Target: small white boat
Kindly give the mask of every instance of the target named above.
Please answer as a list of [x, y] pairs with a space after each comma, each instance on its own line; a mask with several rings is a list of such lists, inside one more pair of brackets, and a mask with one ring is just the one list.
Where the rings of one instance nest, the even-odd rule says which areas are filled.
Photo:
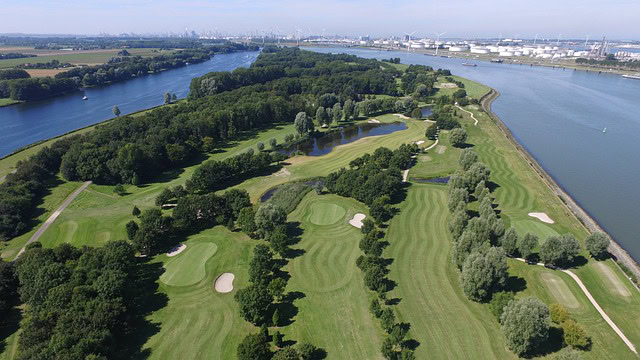
[[84, 100], [88, 100], [88, 97], [85, 95], [82, 99]]
[[605, 127], [602, 132], [605, 133], [606, 133], [607, 130], [606, 127]]

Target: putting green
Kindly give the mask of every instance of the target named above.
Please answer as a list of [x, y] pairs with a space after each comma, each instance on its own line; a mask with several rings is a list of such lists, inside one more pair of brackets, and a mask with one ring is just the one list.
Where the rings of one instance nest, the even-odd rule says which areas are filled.
[[311, 205], [311, 213], [309, 217], [310, 222], [316, 225], [329, 225], [333, 224], [337, 222], [345, 216], [346, 212], [344, 208], [339, 205], [331, 203], [325, 202], [317, 202]]
[[527, 233], [532, 233], [538, 236], [540, 243], [544, 242], [549, 236], [558, 236], [559, 234], [553, 229], [537, 220], [517, 220], [512, 223], [512, 225], [520, 236], [523, 236]]
[[569, 308], [575, 309], [580, 307], [580, 304], [574, 295], [570, 290], [566, 284], [561, 278], [550, 272], [543, 272], [540, 276], [546, 286], [558, 302]]
[[160, 280], [167, 285], [176, 286], [185, 286], [197, 283], [205, 277], [205, 262], [217, 252], [217, 244], [208, 242], [203, 242], [188, 246], [184, 252], [165, 264], [165, 272], [160, 276]]

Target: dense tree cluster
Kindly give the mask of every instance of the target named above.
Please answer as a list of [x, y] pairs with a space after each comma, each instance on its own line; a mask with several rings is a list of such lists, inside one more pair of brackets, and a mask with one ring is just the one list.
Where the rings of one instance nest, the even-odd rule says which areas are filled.
[[446, 105], [437, 105], [432, 108], [432, 115], [430, 115], [429, 119], [436, 122], [437, 128], [441, 130], [449, 130], [461, 127], [460, 126], [460, 123], [456, 120], [453, 114], [453, 107]]
[[35, 100], [67, 93], [78, 89], [78, 85], [73, 79], [56, 79], [49, 77], [43, 77], [39, 78], [24, 78], [13, 80], [4, 80], [0, 81], [0, 98], [10, 98], [14, 100], [26, 101]]
[[33, 54], [13, 53], [0, 53], [0, 60], [14, 59], [27, 58], [36, 57], [38, 56]]
[[606, 235], [602, 233], [597, 232], [592, 234], [591, 234], [585, 238], [585, 246], [587, 250], [588, 250], [592, 257], [597, 258], [603, 258], [608, 252], [608, 247], [610, 243], [609, 239]]
[[572, 262], [574, 258], [578, 256], [581, 248], [580, 243], [570, 234], [566, 234], [562, 236], [552, 236], [548, 237], [541, 247], [540, 252], [540, 259], [546, 264], [551, 264], [557, 266], [565, 265]]
[[20, 64], [16, 66], [19, 69], [51, 69], [66, 68], [74, 66], [69, 63], [62, 63], [58, 60], [54, 60], [47, 62], [28, 63], [24, 64]]
[[18, 282], [17, 273], [16, 274], [14, 263], [3, 262], [0, 258], [0, 320], [4, 316], [6, 311], [16, 302], [16, 298], [18, 286]]
[[402, 76], [401, 88], [406, 95], [418, 94], [418, 97], [426, 97], [434, 94], [436, 89], [433, 87], [437, 81], [437, 73], [434, 72], [432, 67], [421, 65], [412, 65], [414, 64], [408, 66]]
[[391, 200], [400, 194], [403, 187], [401, 169], [405, 169], [409, 166], [412, 155], [419, 150], [416, 145], [403, 144], [397, 149], [393, 151], [386, 148], [378, 148], [373, 155], [366, 154], [350, 162], [349, 169], [342, 169], [327, 176], [325, 185], [330, 192], [343, 196], [354, 198], [368, 205], [372, 205], [376, 199], [387, 195]]
[[515, 353], [520, 356], [533, 352], [542, 344], [547, 340], [549, 333], [549, 309], [545, 304], [535, 297], [526, 297], [516, 301], [512, 301], [505, 308], [501, 318], [502, 328], [505, 336], [507, 347]]
[[5, 70], [0, 70], [0, 80], [12, 80], [17, 79], [30, 78], [30, 76], [26, 71], [19, 69], [7, 69]]
[[238, 182], [247, 177], [255, 174], [266, 169], [272, 162], [271, 156], [267, 153], [260, 153], [253, 155], [249, 153], [245, 153], [222, 161], [214, 160], [207, 161], [197, 168], [191, 178], [186, 183], [186, 189], [190, 192], [203, 192], [214, 191], [225, 188], [234, 182]]
[[122, 348], [121, 344], [129, 332], [129, 325], [133, 316], [132, 309], [136, 295], [137, 265], [133, 249], [126, 241], [109, 242], [102, 248], [75, 248], [65, 243], [54, 249], [45, 249], [33, 244], [17, 261], [16, 268], [20, 285], [19, 292], [21, 300], [27, 305], [21, 327], [22, 331], [19, 338], [18, 359], [99, 359], [114, 358]]

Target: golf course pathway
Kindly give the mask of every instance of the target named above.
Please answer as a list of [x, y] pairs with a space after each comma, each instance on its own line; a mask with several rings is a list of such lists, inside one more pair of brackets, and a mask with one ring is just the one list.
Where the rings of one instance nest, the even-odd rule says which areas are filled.
[[86, 181], [77, 189], [61, 204], [59, 208], [54, 211], [51, 215], [40, 227], [31, 237], [22, 248], [19, 252], [16, 257], [17, 259], [25, 250], [26, 246], [38, 240], [39, 238], [48, 228], [55, 220], [78, 195], [89, 186], [93, 182], [89, 181]]
[[439, 140], [438, 137], [435, 142], [431, 145], [428, 147], [423, 150], [426, 151], [427, 151], [433, 148], [438, 144]]
[[478, 119], [476, 119], [473, 113], [469, 111], [466, 110], [458, 105], [456, 105], [456, 107], [465, 112], [469, 114], [474, 121], [475, 121], [474, 126], [477, 126], [478, 122]]
[[[632, 351], [637, 354], [636, 348], [604, 311], [596, 301], [583, 283], [578, 276], [569, 270], [561, 269], [561, 271], [567, 274], [574, 279], [586, 296], [603, 318], [609, 325], [618, 335], [629, 348]], [[520, 261], [525, 262], [527, 261], [521, 258], [515, 258]], [[540, 266], [544, 266], [544, 263], [537, 263], [536, 265]]]

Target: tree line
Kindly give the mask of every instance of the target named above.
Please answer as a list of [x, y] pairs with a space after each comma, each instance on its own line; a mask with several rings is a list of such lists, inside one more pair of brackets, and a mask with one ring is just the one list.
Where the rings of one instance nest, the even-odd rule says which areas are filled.
[[38, 56], [33, 54], [13, 53], [0, 53], [0, 60], [14, 59], [27, 58], [36, 57]]

